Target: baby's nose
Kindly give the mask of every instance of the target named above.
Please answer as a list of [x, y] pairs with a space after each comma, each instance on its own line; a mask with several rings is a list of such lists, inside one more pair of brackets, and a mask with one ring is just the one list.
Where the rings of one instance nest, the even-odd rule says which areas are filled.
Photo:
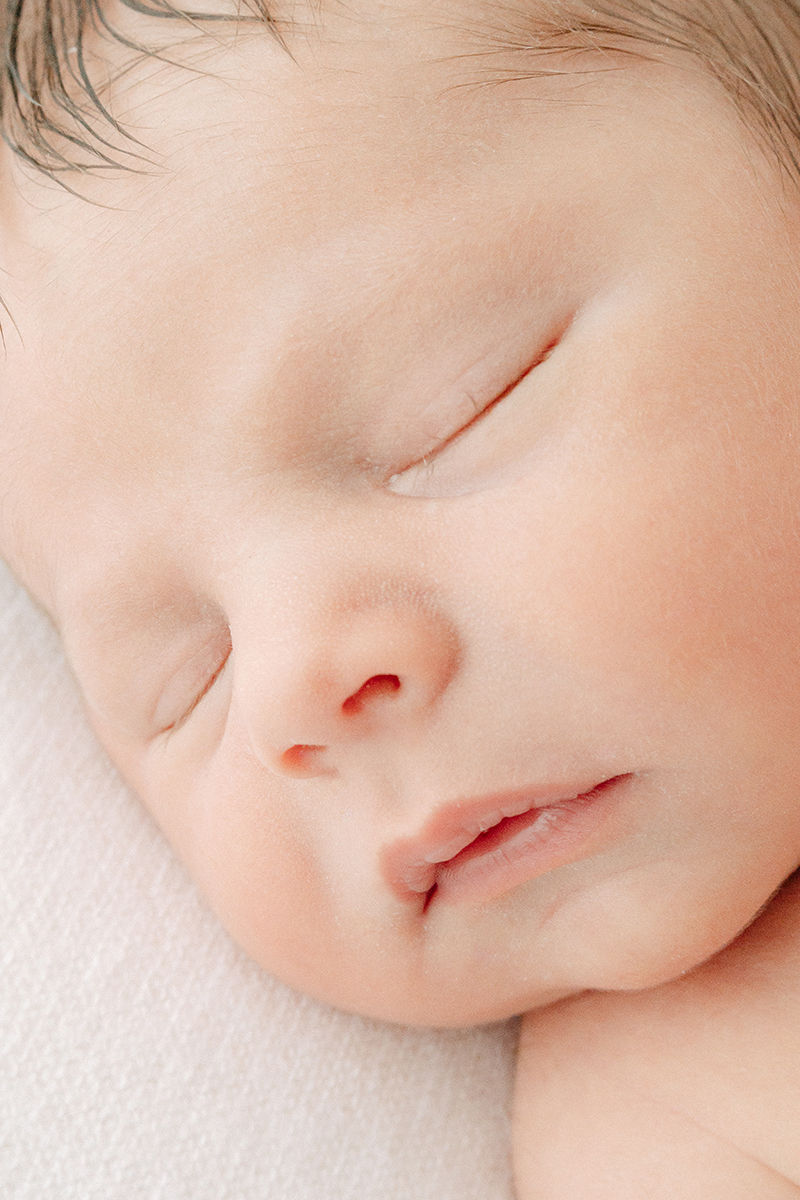
[[334, 770], [344, 747], [357, 741], [401, 738], [420, 724], [440, 701], [457, 668], [460, 648], [450, 621], [429, 606], [405, 602], [356, 607], [314, 627], [311, 622], [263, 640], [261, 649], [243, 663], [244, 647], [237, 657], [236, 701], [245, 720], [254, 750], [269, 769], [290, 776], [320, 775]]

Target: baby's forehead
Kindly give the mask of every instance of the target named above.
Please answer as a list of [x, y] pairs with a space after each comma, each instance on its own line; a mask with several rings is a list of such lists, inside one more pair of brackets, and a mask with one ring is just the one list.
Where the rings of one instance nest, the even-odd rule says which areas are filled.
[[[508, 237], [504, 221], [482, 222], [487, 200], [502, 189], [508, 209], [537, 202], [514, 181], [506, 152], [511, 140], [531, 124], [524, 107], [509, 106], [491, 88], [469, 93], [442, 85], [453, 67], [407, 59], [394, 80], [383, 69], [344, 70], [334, 45], [324, 66], [300, 65], [265, 35], [239, 45], [233, 67], [222, 50], [203, 79], [176, 68], [166, 90], [157, 76], [124, 81], [135, 134], [152, 143], [156, 167], [85, 184], [90, 200], [23, 177], [16, 272], [23, 298], [36, 308], [42, 335], [38, 365], [44, 383], [56, 388], [66, 360], [81, 377], [79, 397], [95, 414], [99, 441], [120, 417], [118, 396], [112, 414], [102, 415], [109, 355], [117, 377], [127, 362], [129, 391], [148, 390], [157, 402], [136, 413], [141, 426], [158, 426], [166, 408], [194, 410], [199, 396], [187, 396], [186, 343], [196, 341], [190, 375], [202, 371], [224, 427], [227, 399], [254, 358], [268, 353], [275, 371], [310, 367], [306, 347], [314, 348], [316, 368], [330, 376], [349, 341], [355, 357], [360, 330], [351, 317], [355, 307], [380, 319], [387, 344], [382, 350], [365, 337], [356, 352], [362, 364], [401, 350], [396, 332], [410, 321], [406, 299], [414, 292], [416, 340], [440, 336], [440, 313], [456, 300], [458, 276], [469, 276], [490, 309], [501, 297], [495, 269], [476, 258], [476, 241], [491, 255]], [[61, 348], [48, 345], [48, 329], [60, 329]], [[552, 132], [551, 108], [536, 123]], [[83, 410], [78, 401], [62, 414], [66, 421]], [[277, 326], [286, 345], [269, 344]], [[436, 289], [434, 274], [449, 283]]]
[[[526, 0], [522, 5], [506, 0], [360, 0], [345, 6], [334, 0], [258, 0], [250, 12], [232, 0], [201, 0], [190, 13], [171, 5], [144, 6], [132, 0], [104, 0], [89, 11], [76, 0], [64, 0], [62, 36], [54, 37], [47, 0], [25, 0], [0, 21], [8, 49], [4, 77], [0, 78], [0, 108], [5, 140], [25, 160], [63, 179], [75, 168], [106, 174], [116, 161], [135, 171], [148, 161], [149, 134], [165, 132], [177, 113], [175, 146], [186, 145], [195, 131], [200, 145], [244, 132], [244, 125], [213, 121], [201, 130], [180, 116], [188, 76], [197, 84], [224, 73], [230, 86], [255, 102], [263, 100], [281, 56], [289, 75], [298, 67], [308, 90], [330, 101], [329, 112], [348, 110], [351, 137], [361, 126], [348, 99], [356, 85], [362, 114], [373, 108], [379, 91], [391, 101], [384, 130], [395, 135], [408, 117], [408, 103], [427, 105], [433, 91], [441, 99], [452, 88], [464, 96], [481, 88], [513, 94], [520, 82], [528, 87], [520, 102], [531, 104], [530, 84], [535, 81], [546, 106], [553, 102], [553, 87], [571, 103], [581, 104], [584, 81], [649, 63], [677, 65], [683, 75], [672, 86], [703, 72], [721, 82], [733, 104], [783, 160], [790, 173], [797, 173], [798, 103], [793, 76], [785, 68], [797, 50], [796, 18], [784, 0], [744, 8], [733, 0], [711, 0], [701, 7], [683, 2], [668, 6], [615, 0], [598, 10], [577, 0]], [[275, 54], [255, 75], [237, 57], [239, 48], [253, 39]], [[165, 101], [166, 120], [153, 122], [139, 111], [155, 97]], [[303, 151], [319, 148], [312, 123]], [[333, 66], [339, 75], [333, 92], [324, 81]], [[377, 137], [370, 148], [378, 160], [386, 138]], [[447, 155], [447, 138], [438, 149]]]

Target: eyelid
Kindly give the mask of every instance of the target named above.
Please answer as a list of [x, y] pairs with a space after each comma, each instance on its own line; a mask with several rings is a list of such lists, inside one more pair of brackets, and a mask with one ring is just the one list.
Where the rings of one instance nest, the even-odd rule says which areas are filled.
[[549, 358], [563, 337], [563, 330], [549, 340], [545, 347], [529, 365], [506, 387], [475, 412], [472, 417], [422, 455], [391, 475], [385, 483], [390, 489], [408, 472], [431, 465], [431, 461], [453, 444], [459, 440], [478, 424], [505, 399], [535, 370]]
[[195, 697], [190, 706], [180, 718], [163, 732], [173, 733], [182, 727], [205, 697], [216, 683], [224, 671], [230, 659], [230, 651], [206, 682], [202, 689]]
[[[232, 649], [229, 633], [222, 645], [222, 639], [217, 638], [208, 643], [190, 659], [183, 666], [169, 681], [156, 706], [154, 717], [156, 736], [169, 736], [178, 731], [188, 720], [204, 698], [212, 689], [223, 673], [231, 657]], [[210, 646], [219, 645], [219, 651], [217, 655], [208, 654], [208, 661], [216, 664], [210, 671], [198, 672], [202, 681], [202, 685], [189, 692], [191, 699], [188, 705], [182, 703], [181, 710], [175, 718], [167, 722], [163, 716], [159, 721], [159, 710], [170, 703], [170, 689], [181, 688], [180, 680], [181, 674], [192, 670], [193, 665], [206, 654]]]

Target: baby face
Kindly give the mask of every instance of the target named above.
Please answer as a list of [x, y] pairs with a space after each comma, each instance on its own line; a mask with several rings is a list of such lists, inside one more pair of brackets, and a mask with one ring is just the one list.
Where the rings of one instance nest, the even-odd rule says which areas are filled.
[[800, 305], [796, 205], [713, 84], [681, 65], [609, 64], [620, 69], [525, 79], [514, 62], [474, 53], [475, 12], [462, 3], [437, 22], [430, 6], [361, 6], [283, 51], [263, 33], [227, 37], [201, 59], [202, 75], [154, 64], [121, 81], [115, 111], [164, 162], [157, 171], [85, 183], [95, 205], [6, 166], [2, 254], [5, 325], [2, 544], [11, 564], [55, 618], [99, 736], [154, 815], [233, 935], [257, 960], [293, 984], [339, 1005], [395, 1020], [455, 1024], [499, 1018], [578, 990], [648, 987], [693, 967], [738, 934], [800, 861], [800, 569], [798, 555], [798, 402]]

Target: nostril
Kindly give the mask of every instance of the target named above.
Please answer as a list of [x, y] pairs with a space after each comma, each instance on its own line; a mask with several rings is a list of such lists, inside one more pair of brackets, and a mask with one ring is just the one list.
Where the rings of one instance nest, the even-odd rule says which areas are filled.
[[343, 713], [356, 714], [361, 712], [365, 704], [374, 699], [393, 694], [401, 689], [401, 681], [397, 675], [375, 675], [367, 680], [358, 691], [345, 700], [342, 706]]
[[295, 744], [288, 749], [280, 756], [282, 771], [287, 775], [299, 778], [316, 777], [333, 773], [323, 760], [324, 746]]

